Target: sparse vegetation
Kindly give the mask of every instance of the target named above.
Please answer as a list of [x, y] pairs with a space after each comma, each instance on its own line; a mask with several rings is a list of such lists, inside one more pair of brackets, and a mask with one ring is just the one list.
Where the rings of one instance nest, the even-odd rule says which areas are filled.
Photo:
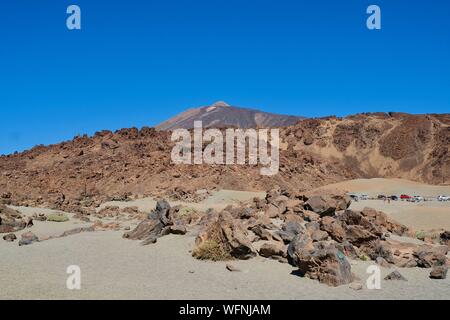
[[368, 261], [369, 259], [366, 255], [362, 255], [359, 257], [361, 261]]
[[207, 240], [202, 243], [193, 250], [192, 256], [200, 260], [225, 261], [232, 259], [231, 255], [217, 242], [212, 240]]
[[66, 214], [62, 213], [57, 213], [53, 214], [49, 214], [47, 217], [47, 221], [58, 222], [65, 222], [69, 221], [69, 217]]
[[178, 213], [181, 216], [188, 216], [192, 215], [196, 213], [196, 210], [190, 207], [184, 207], [180, 209]]

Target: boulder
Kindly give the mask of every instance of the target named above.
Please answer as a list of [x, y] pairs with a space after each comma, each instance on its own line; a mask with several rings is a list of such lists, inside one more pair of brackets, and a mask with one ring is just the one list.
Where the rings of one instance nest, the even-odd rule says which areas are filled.
[[445, 265], [447, 260], [446, 255], [448, 252], [448, 246], [441, 246], [435, 247], [428, 245], [424, 245], [419, 247], [418, 247], [414, 254], [417, 260], [417, 266], [424, 268], [431, 268], [436, 265]]
[[23, 218], [21, 214], [16, 210], [10, 208], [5, 205], [0, 204], [0, 233], [11, 233], [22, 230], [27, 227], [27, 222]]
[[0, 224], [0, 233], [10, 233], [15, 232], [20, 230], [20, 229], [18, 230], [11, 225], [9, 224]]
[[333, 243], [325, 242], [314, 242], [306, 235], [299, 235], [291, 242], [288, 248], [288, 257], [290, 263], [299, 268], [300, 273], [312, 279], [315, 279], [330, 286], [339, 286], [351, 283], [354, 278], [351, 270], [351, 266], [345, 256]]
[[275, 242], [271, 241], [270, 242], [266, 242], [262, 245], [258, 251], [259, 255], [263, 257], [276, 259], [280, 257], [285, 258], [287, 257], [287, 248], [279, 242]]
[[446, 279], [448, 268], [446, 265], [438, 265], [433, 267], [431, 272], [430, 273], [430, 278], [433, 279]]
[[[247, 236], [249, 235], [239, 220], [234, 219], [229, 212], [223, 211], [217, 215], [213, 221], [208, 224], [203, 231], [201, 231], [196, 240], [197, 249], [202, 247], [205, 243], [209, 245], [213, 243], [218, 245], [218, 249], [228, 254], [233, 258], [245, 260], [256, 256], [256, 252]], [[208, 259], [208, 257], [204, 257], [204, 259]]]
[[25, 224], [26, 228], [29, 228], [33, 226], [34, 225], [33, 220], [33, 218], [31, 217], [27, 217], [29, 216], [25, 217], [24, 216], [23, 220]]
[[441, 233], [440, 238], [440, 242], [443, 246], [444, 245], [450, 246], [450, 231], [445, 231]]
[[15, 234], [11, 233], [9, 234], [8, 234], [4, 236], [3, 235], [3, 240], [7, 241], [8, 242], [14, 242], [17, 238]]
[[27, 232], [23, 234], [22, 233], [21, 239], [19, 242], [19, 246], [31, 245], [32, 244], [39, 241], [38, 237], [33, 233], [31, 232]]
[[322, 216], [333, 216], [335, 212], [348, 209], [351, 203], [351, 199], [348, 195], [344, 194], [329, 194], [323, 193], [325, 194], [314, 195], [308, 198], [305, 204], [305, 209], [310, 210]]
[[332, 217], [327, 217], [327, 216], [322, 218], [320, 225], [321, 230], [325, 231], [329, 234], [332, 239], [338, 242], [342, 242], [345, 240], [346, 236], [346, 232], [341, 223], [334, 218]]
[[394, 271], [385, 277], [384, 280], [395, 280], [408, 281], [398, 270]]
[[290, 221], [283, 225], [282, 230], [277, 231], [276, 234], [282, 239], [284, 243], [288, 244], [289, 243], [299, 234], [305, 232], [305, 228], [298, 222]]
[[181, 225], [175, 225], [170, 227], [170, 232], [171, 234], [180, 235], [185, 235], [187, 232], [187, 230], [185, 226]]
[[272, 238], [272, 236], [270, 232], [262, 227], [262, 225], [256, 225], [250, 230], [255, 233], [259, 239], [264, 240], [271, 240]]
[[[136, 240], [143, 240], [142, 245], [146, 245], [156, 243], [158, 238], [167, 235], [171, 233], [173, 222], [171, 218], [171, 208], [167, 201], [163, 200], [157, 201], [156, 209], [149, 214], [148, 218], [140, 223], [135, 229], [130, 232], [125, 233], [123, 237], [127, 239]], [[179, 227], [176, 227], [177, 231], [180, 231]]]
[[227, 264], [226, 267], [227, 270], [231, 272], [241, 272], [241, 270], [236, 267], [235, 266], [231, 264]]
[[363, 287], [362, 283], [358, 282], [354, 282], [350, 284], [349, 288], [354, 289], [352, 290], [358, 291], [363, 289]]

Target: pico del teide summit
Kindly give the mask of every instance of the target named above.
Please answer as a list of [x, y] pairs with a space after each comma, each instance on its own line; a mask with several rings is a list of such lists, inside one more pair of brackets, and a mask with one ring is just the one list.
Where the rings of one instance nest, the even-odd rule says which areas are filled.
[[192, 108], [185, 111], [156, 126], [156, 129], [162, 131], [178, 129], [190, 129], [194, 127], [194, 121], [202, 121], [203, 128], [229, 128], [253, 128], [262, 127], [266, 128], [279, 127], [283, 127], [295, 124], [305, 118], [297, 116], [275, 114], [252, 109], [232, 106], [222, 100], [210, 105], [197, 108]]

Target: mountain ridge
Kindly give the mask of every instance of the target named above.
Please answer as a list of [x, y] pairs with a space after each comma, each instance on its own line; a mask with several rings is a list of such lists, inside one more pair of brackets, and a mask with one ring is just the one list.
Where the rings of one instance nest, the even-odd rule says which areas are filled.
[[343, 118], [332, 117], [302, 120], [291, 126], [280, 128], [280, 173], [272, 177], [260, 176], [258, 166], [226, 165], [174, 165], [171, 160], [171, 150], [175, 144], [171, 142], [171, 132], [145, 127], [139, 130], [135, 128], [123, 129], [114, 132], [106, 130], [100, 131], [93, 136], [78, 136], [72, 140], [48, 146], [37, 146], [25, 152], [0, 157], [0, 202], [4, 198], [17, 204], [47, 206], [77, 211], [84, 201], [103, 200], [131, 195], [140, 195], [190, 197], [199, 189], [228, 189], [252, 191], [266, 190], [278, 186], [290, 190], [306, 190], [346, 180], [361, 178], [400, 178], [437, 185], [450, 185], [450, 114], [414, 115], [399, 113], [371, 113], [354, 115]]
[[252, 108], [247, 108], [232, 106], [223, 101], [219, 101], [213, 104], [196, 108], [192, 108], [180, 113], [158, 125], [154, 127], [161, 131], [179, 129], [193, 129], [195, 121], [202, 121], [203, 128], [223, 128], [230, 127], [241, 128], [272, 127], [282, 127], [292, 125], [301, 120], [306, 119], [303, 117], [271, 113]]

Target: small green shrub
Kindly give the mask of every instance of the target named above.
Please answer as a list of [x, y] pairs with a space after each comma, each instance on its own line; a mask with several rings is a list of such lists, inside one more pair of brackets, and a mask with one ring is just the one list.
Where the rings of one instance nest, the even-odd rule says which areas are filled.
[[69, 221], [69, 217], [66, 214], [62, 213], [54, 213], [56, 214], [51, 214], [47, 216], [47, 221], [58, 222], [65, 222]]
[[369, 259], [366, 255], [362, 255], [358, 258], [360, 258], [360, 260], [364, 261], [368, 261]]
[[421, 240], [425, 239], [426, 235], [426, 232], [424, 231], [417, 231], [415, 235], [417, 239]]

